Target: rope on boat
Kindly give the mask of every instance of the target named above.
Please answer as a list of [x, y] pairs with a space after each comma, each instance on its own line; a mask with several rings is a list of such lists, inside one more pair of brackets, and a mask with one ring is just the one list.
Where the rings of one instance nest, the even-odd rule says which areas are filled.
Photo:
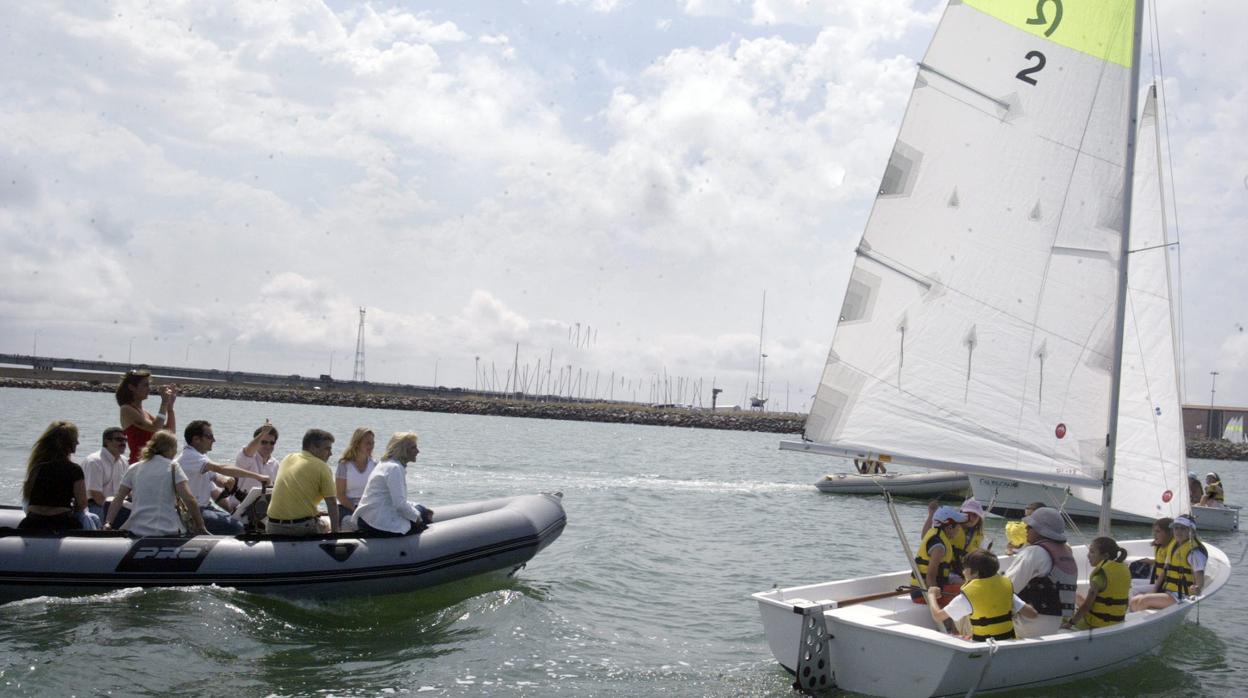
[[[920, 586], [925, 583], [925, 578], [920, 572], [913, 553], [896, 510], [892, 495], [887, 491], [883, 491], [890, 515], [901, 543], [914, 578], [919, 581]], [[929, 609], [933, 614], [938, 609], [934, 604], [929, 594], [923, 593], [922, 595]], [[948, 629], [932, 621], [939, 627], [936, 629], [948, 632]]]
[[965, 694], [966, 698], [972, 698], [976, 693], [980, 687], [994, 656], [998, 649], [997, 641], [993, 638], [989, 638], [985, 641], [988, 646], [988, 656], [974, 685]]

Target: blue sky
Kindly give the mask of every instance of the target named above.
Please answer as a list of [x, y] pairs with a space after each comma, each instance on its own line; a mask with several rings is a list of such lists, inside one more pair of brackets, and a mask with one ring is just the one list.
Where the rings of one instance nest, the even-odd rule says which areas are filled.
[[[263, 3], [6, 3], [0, 10], [0, 285], [0, 350], [61, 355], [176, 364], [310, 374], [349, 377], [359, 306], [369, 308], [368, 378], [430, 384], [473, 386], [476, 356], [504, 373], [519, 342], [522, 364], [547, 363], [626, 378], [637, 389], [663, 373], [726, 387], [728, 402], [741, 401], [755, 375], [761, 295], [768, 291], [766, 344], [773, 406], [805, 409], [827, 351], [852, 257], [922, 54], [944, 4], [898, 0], [755, 0], [325, 3], [309, 1]], [[1248, 6], [1228, 1], [1162, 3], [1159, 12], [1183, 249], [1186, 367], [1190, 402], [1207, 400], [1210, 370], [1219, 370], [1219, 401], [1248, 405], [1248, 343], [1239, 302], [1245, 295], [1248, 100], [1241, 37]], [[566, 339], [577, 324], [597, 330], [594, 344], [577, 347]]]

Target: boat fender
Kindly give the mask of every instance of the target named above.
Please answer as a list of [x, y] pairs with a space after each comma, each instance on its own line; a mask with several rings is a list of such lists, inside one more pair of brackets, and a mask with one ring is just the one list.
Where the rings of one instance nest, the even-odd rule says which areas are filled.
[[323, 543], [318, 546], [337, 562], [345, 562], [353, 553], [358, 546], [356, 543], [336, 542], [334, 543]]

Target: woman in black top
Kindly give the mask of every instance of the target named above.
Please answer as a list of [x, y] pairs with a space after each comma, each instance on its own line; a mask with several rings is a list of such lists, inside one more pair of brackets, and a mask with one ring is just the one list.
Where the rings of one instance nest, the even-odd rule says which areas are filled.
[[52, 423], [39, 438], [31, 452], [22, 491], [23, 498], [28, 504], [26, 517], [18, 524], [21, 530], [66, 530], [83, 528], [76, 514], [86, 510], [87, 500], [83, 470], [68, 457], [77, 450], [79, 429], [71, 422], [59, 420]]

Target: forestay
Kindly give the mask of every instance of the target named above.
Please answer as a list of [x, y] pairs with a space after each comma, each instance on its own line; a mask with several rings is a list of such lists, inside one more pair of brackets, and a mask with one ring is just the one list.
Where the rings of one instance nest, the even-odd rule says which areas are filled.
[[1123, 221], [1123, 201], [1130, 102], [1133, 0], [1103, 0], [1093, 3], [963, 0], [949, 5], [920, 68], [904, 119], [856, 258], [830, 354], [805, 431], [806, 439], [952, 463], [1035, 473], [1100, 478], [1105, 467]]

